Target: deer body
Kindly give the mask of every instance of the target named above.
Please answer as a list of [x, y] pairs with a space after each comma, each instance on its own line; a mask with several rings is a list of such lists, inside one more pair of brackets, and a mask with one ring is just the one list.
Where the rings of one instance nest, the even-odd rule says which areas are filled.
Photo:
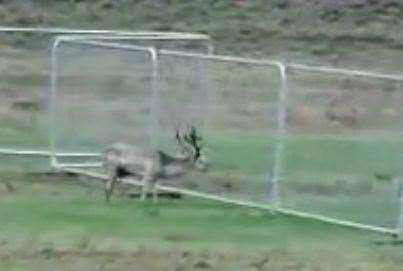
[[[198, 139], [195, 133], [193, 141], [190, 137], [184, 137], [185, 141], [180, 138], [178, 134], [176, 136], [179, 146], [182, 146], [184, 154], [172, 156], [160, 150], [152, 151], [148, 152], [140, 148], [124, 143], [117, 143], [113, 144], [106, 149], [103, 156], [103, 165], [109, 177], [105, 187], [106, 199], [108, 202], [117, 181], [121, 178], [129, 176], [136, 178], [142, 182], [141, 199], [144, 200], [149, 189], [151, 186], [154, 201], [157, 201], [157, 193], [156, 184], [161, 180], [169, 180], [173, 181], [177, 178], [186, 174], [193, 168], [200, 155], [200, 150], [197, 144]], [[185, 145], [186, 141], [190, 144]]]

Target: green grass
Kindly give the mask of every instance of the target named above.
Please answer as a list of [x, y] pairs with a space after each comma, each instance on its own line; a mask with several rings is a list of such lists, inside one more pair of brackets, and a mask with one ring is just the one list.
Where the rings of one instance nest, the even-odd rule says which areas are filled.
[[[363, 139], [341, 136], [327, 136], [317, 137], [302, 136], [291, 138], [286, 141], [286, 149], [283, 157], [282, 176], [280, 188], [282, 204], [296, 209], [344, 219], [384, 226], [393, 227], [396, 223], [398, 207], [397, 196], [398, 185], [395, 180], [399, 175], [401, 169], [399, 163], [400, 148], [398, 140], [374, 137]], [[267, 202], [270, 188], [269, 183], [274, 164], [274, 140], [267, 136], [252, 135], [240, 133], [226, 136], [207, 136], [209, 162], [212, 166], [209, 172], [192, 175], [188, 178], [188, 187], [202, 191], [216, 193], [223, 193], [227, 196], [262, 202]], [[31, 163], [29, 158], [11, 159], [3, 158], [3, 168], [14, 169], [20, 169], [25, 167], [31, 170], [46, 168], [47, 159], [37, 163]], [[29, 134], [22, 134], [11, 137], [17, 141], [25, 138], [29, 139]], [[371, 213], [367, 210], [371, 205]]]
[[[130, 260], [130, 253], [142, 250], [145, 255], [150, 254], [147, 260], [152, 261], [152, 253], [168, 251], [190, 251], [200, 258], [205, 254], [221, 253], [223, 258], [220, 266], [211, 259], [206, 259], [218, 269], [231, 270], [231, 264], [252, 264], [257, 258], [267, 255], [273, 259], [266, 267], [285, 266], [290, 262], [307, 268], [294, 270], [316, 270], [315, 266], [322, 268], [335, 264], [338, 258], [339, 270], [346, 270], [352, 266], [363, 264], [371, 270], [379, 270], [386, 267], [390, 270], [399, 270], [401, 253], [400, 247], [382, 246], [375, 245], [376, 241], [388, 241], [387, 237], [366, 232], [351, 230], [307, 220], [271, 214], [267, 212], [188, 198], [175, 201], [163, 200], [157, 204], [116, 196], [111, 204], [105, 203], [102, 191], [98, 185], [82, 186], [73, 178], [60, 177], [56, 178], [43, 175], [4, 174], [0, 183], [0, 257], [4, 257], [0, 264], [2, 270], [13, 270], [19, 266], [22, 270], [38, 270], [45, 265], [64, 266], [70, 270], [72, 265], [65, 262], [61, 253], [73, 254], [78, 266], [84, 265], [82, 254], [86, 255], [86, 261], [100, 262], [95, 253], [103, 251], [108, 257]], [[10, 181], [16, 189], [12, 192], [4, 193], [4, 180]], [[133, 260], [133, 266], [142, 264]]]
[[290, 172], [320, 172], [334, 174], [363, 175], [367, 178], [374, 179], [376, 173], [384, 173], [395, 177], [399, 172], [400, 144], [398, 140], [388, 139], [393, 136], [386, 136], [383, 138], [363, 139], [351, 137], [347, 138], [340, 137], [328, 138], [324, 137], [320, 138], [299, 137], [291, 138], [287, 143], [287, 149], [286, 154], [287, 167]]

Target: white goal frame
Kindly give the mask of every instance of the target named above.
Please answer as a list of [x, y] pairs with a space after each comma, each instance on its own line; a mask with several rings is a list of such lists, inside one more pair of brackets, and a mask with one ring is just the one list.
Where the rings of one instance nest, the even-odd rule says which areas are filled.
[[[72, 40], [76, 39], [111, 40], [142, 41], [146, 40], [153, 41], [181, 41], [185, 40], [192, 41], [197, 41], [206, 44], [206, 53], [209, 54], [213, 53], [214, 48], [208, 35], [193, 33], [169, 32], [136, 31], [114, 30], [90, 29], [47, 28], [35, 27], [4, 27], [0, 26], [0, 33], [17, 33], [40, 34], [46, 34], [55, 36], [54, 41], [48, 46], [51, 46], [51, 57], [50, 61], [52, 66], [53, 61], [52, 56], [56, 45], [60, 43], [59, 39], [67, 39]], [[65, 157], [78, 157], [92, 155], [96, 154], [63, 152], [54, 153], [51, 146], [47, 149], [20, 149], [0, 146], [0, 155], [11, 156], [46, 157]], [[49, 90], [46, 85], [44, 87], [44, 92]], [[50, 78], [52, 78], [52, 74], [49, 74]]]
[[[160, 50], [156, 51], [152, 48], [148, 48], [157, 57], [156, 62], [157, 64], [159, 55], [166, 55], [218, 61], [225, 62], [251, 64], [274, 67], [278, 69], [281, 81], [281, 87], [278, 93], [277, 124], [276, 143], [274, 153], [275, 160], [271, 182], [273, 187], [271, 198], [273, 199], [271, 204], [264, 204], [248, 201], [236, 200], [212, 194], [198, 192], [191, 190], [160, 185], [157, 188], [163, 191], [176, 192], [186, 195], [238, 205], [267, 210], [277, 213], [311, 219], [317, 220], [323, 222], [356, 229], [372, 231], [385, 234], [396, 235], [402, 234], [399, 227], [393, 228], [383, 227], [365, 224], [352, 221], [329, 217], [282, 207], [278, 192], [281, 188], [281, 176], [283, 153], [286, 146], [284, 140], [287, 130], [286, 116], [288, 71], [292, 69], [308, 70], [316, 72], [330, 73], [347, 75], [355, 77], [366, 77], [389, 80], [403, 81], [403, 77], [396, 75], [388, 75], [356, 70], [339, 69], [328, 67], [314, 67], [298, 64], [284, 64], [278, 61], [264, 60], [217, 55], [205, 55], [168, 50]], [[91, 171], [89, 167], [97, 165], [87, 165], [86, 164], [70, 166], [56, 165], [57, 170], [80, 174], [99, 179], [106, 180], [107, 176], [102, 174]], [[107, 42], [90, 41], [79, 41], [98, 46], [106, 46], [128, 50], [136, 50], [141, 49], [135, 46]], [[137, 186], [143, 186], [138, 181], [131, 179], [125, 179], [123, 182]], [[401, 199], [403, 204], [403, 195]], [[145, 50], [146, 48], [140, 48]]]

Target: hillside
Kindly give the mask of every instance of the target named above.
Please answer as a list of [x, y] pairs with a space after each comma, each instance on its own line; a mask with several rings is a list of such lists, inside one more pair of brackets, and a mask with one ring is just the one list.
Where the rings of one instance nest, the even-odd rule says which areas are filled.
[[0, 4], [0, 25], [19, 26], [51, 26], [75, 28], [93, 28], [172, 31], [189, 31], [209, 34], [213, 38], [217, 52], [221, 54], [238, 54], [246, 56], [262, 56], [291, 61], [365, 68], [373, 70], [382, 70], [395, 73], [402, 73], [403, 25], [403, 2], [399, 0], [356, 0], [352, 1], [312, 0], [275, 0], [271, 1], [231, 0], [218, 1], [214, 0], [160, 0], [156, 1], [144, 0], [140, 1], [122, 0], [80, 0], [60, 1], [40, 0], [36, 1], [24, 0], [15, 1], [3, 0]]

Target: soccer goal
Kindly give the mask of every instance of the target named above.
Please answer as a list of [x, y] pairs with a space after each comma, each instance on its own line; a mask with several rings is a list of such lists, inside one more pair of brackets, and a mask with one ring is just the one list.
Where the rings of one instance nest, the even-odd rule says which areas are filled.
[[[174, 184], [169, 183], [161, 189], [242, 205], [266, 209], [289, 215], [315, 219], [334, 224], [396, 235], [402, 231], [401, 138], [401, 125], [402, 77], [358, 71], [317, 67], [223, 56], [209, 55], [139, 46], [120, 41], [81, 39], [72, 39], [64, 41], [57, 51], [54, 66], [52, 105], [52, 139], [53, 163], [57, 168], [81, 173], [96, 177], [105, 178], [100, 162], [100, 152], [112, 142], [122, 141], [151, 150], [162, 150], [169, 153], [177, 151], [175, 132], [195, 126], [202, 135], [205, 154], [211, 166], [207, 171], [190, 173]], [[73, 153], [77, 155], [61, 157], [57, 153]]]
[[[283, 114], [281, 105], [284, 69], [279, 62], [219, 56], [138, 46], [125, 43], [87, 39], [62, 39], [53, 56], [52, 96], [51, 101], [53, 166], [65, 170], [85, 172], [89, 174], [102, 174], [100, 153], [113, 142], [126, 142], [147, 150], [159, 150], [169, 153], [178, 152], [176, 133], [195, 127], [202, 138], [202, 152], [211, 167], [206, 171], [193, 171], [164, 188], [178, 190], [185, 193], [247, 205], [254, 204], [270, 209], [277, 202], [276, 184], [279, 172], [276, 165], [281, 149], [277, 148], [283, 127], [279, 124]], [[58, 153], [71, 153], [76, 155], [62, 156]]]
[[[48, 28], [34, 28], [0, 27], [0, 58], [3, 62], [0, 77], [2, 83], [0, 87], [0, 121], [1, 125], [0, 134], [0, 159], [3, 165], [2, 169], [35, 170], [48, 170], [48, 159], [51, 154], [49, 143], [49, 116], [48, 112], [49, 98], [49, 79], [51, 75], [51, 50], [54, 40], [60, 35], [67, 35], [71, 38], [85, 38], [91, 37], [97, 40], [118, 40], [123, 44], [132, 44], [137, 43], [142, 46], [152, 46], [158, 48], [177, 48], [184, 51], [203, 54], [212, 52], [212, 46], [208, 36], [200, 34], [160, 32], [141, 32], [110, 30], [95, 30]], [[69, 153], [58, 153], [58, 155], [69, 155]]]
[[[147, 148], [175, 152], [175, 131], [191, 126], [198, 127], [205, 142], [205, 151], [212, 167], [206, 172], [194, 172], [174, 185], [164, 186], [165, 189], [232, 203], [273, 210], [286, 214], [316, 219], [340, 225], [393, 234], [401, 232], [401, 203], [402, 197], [400, 148], [401, 144], [401, 77], [382, 74], [290, 64], [286, 65], [276, 62], [210, 55], [205, 55], [107, 42], [87, 41], [70, 42], [61, 52], [71, 63], [63, 61], [59, 73], [62, 79], [72, 73], [89, 76], [83, 81], [61, 79], [56, 86], [55, 106], [55, 152], [64, 151], [83, 153], [83, 157], [63, 161], [60, 165], [66, 168], [99, 166], [99, 153], [104, 146], [116, 141], [125, 141]], [[68, 56], [72, 52], [83, 54], [92, 60]], [[97, 70], [85, 66], [95, 60]], [[78, 93], [69, 84], [75, 82]], [[89, 170], [101, 174], [103, 169]], [[74, 102], [73, 96], [83, 104]], [[69, 113], [78, 115], [70, 118]]]

